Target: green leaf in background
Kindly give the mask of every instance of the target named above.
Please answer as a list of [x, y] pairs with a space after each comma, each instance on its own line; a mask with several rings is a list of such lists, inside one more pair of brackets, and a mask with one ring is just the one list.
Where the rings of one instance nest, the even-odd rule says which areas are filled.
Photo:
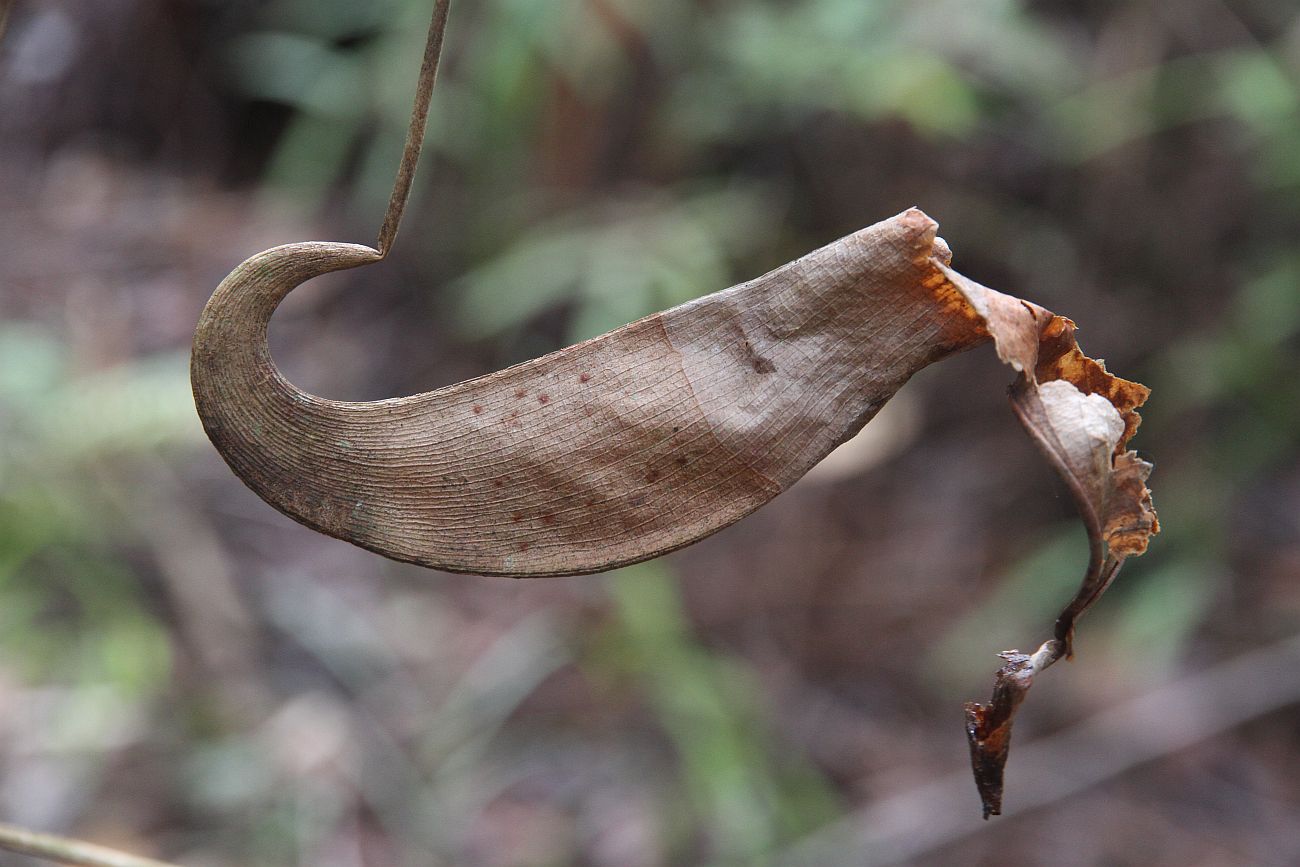
[[779, 214], [759, 187], [735, 187], [674, 199], [653, 198], [614, 202], [589, 214], [571, 215], [524, 233], [518, 240], [486, 264], [464, 276], [452, 289], [459, 300], [454, 319], [462, 335], [481, 338], [519, 327], [545, 309], [562, 304], [576, 305], [569, 338], [578, 341], [738, 281], [732, 263], [757, 254], [772, 239]]
[[172, 664], [166, 626], [146, 606], [137, 575], [120, 561], [131, 538], [130, 523], [107, 492], [116, 469], [129, 469], [133, 460], [152, 461], [164, 450], [198, 445], [202, 438], [189, 391], [187, 357], [183, 354], [159, 356], [76, 376], [66, 356], [66, 345], [35, 328], [7, 327], [0, 330], [0, 481], [0, 587], [5, 599], [0, 645], [11, 658], [24, 660], [33, 682], [54, 683], [76, 680], [110, 686], [126, 698], [152, 696], [165, 685]]
[[831, 785], [813, 765], [798, 755], [774, 750], [763, 719], [761, 686], [744, 663], [703, 647], [694, 640], [680, 600], [676, 577], [660, 562], [651, 562], [611, 572], [609, 588], [617, 618], [606, 638], [610, 644], [592, 662], [607, 676], [633, 678], [676, 748], [683, 796], [704, 822], [703, 831], [718, 862], [762, 863], [763, 854], [826, 822], [840, 810]]

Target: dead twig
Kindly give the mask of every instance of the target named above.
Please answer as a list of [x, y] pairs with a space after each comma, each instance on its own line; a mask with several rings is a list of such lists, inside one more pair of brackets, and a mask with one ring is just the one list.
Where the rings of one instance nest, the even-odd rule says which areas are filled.
[[0, 824], [0, 849], [80, 867], [178, 867], [172, 864], [153, 859], [136, 856], [80, 840], [49, 834], [41, 833], [6, 824]]

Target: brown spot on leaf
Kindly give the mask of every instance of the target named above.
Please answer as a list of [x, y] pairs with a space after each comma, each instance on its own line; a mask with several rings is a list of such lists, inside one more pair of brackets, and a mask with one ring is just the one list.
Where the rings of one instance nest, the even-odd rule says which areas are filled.
[[473, 413], [477, 415], [483, 413], [483, 406], [475, 404], [472, 408]]
[[757, 373], [768, 374], [776, 370], [775, 364], [769, 359], [759, 354], [755, 349], [746, 335], [743, 327], [737, 322], [735, 329], [740, 339], [740, 343], [746, 360]]
[[[290, 245], [260, 254], [223, 281], [196, 330], [191, 368], [196, 407], [213, 442], [241, 478], [276, 507], [311, 526], [388, 556], [457, 571], [524, 576], [593, 572], [655, 556], [710, 534], [789, 487], [820, 448], [844, 439], [909, 376], [927, 364], [992, 338], [999, 355], [1020, 374], [1012, 404], [1031, 435], [1068, 483], [1088, 526], [1093, 561], [1078, 592], [1057, 619], [1055, 643], [1030, 659], [1008, 657], [989, 706], [972, 706], [967, 718], [981, 794], [990, 813], [997, 809], [1012, 717], [1031, 677], [1068, 652], [1075, 621], [1106, 590], [1125, 558], [1142, 552], [1159, 525], [1145, 482], [1151, 466], [1125, 450], [1148, 392], [1080, 353], [1071, 321], [974, 283], [945, 267], [949, 257], [929, 218], [915, 210], [873, 226], [732, 290], [732, 300], [679, 307], [562, 351], [563, 375], [591, 381], [585, 370], [602, 370], [602, 392], [583, 412], [602, 415], [602, 424], [575, 425], [566, 413], [532, 413], [526, 437], [517, 411], [500, 420], [508, 433], [494, 437], [446, 436], [442, 420], [456, 417], [465, 396], [499, 415], [501, 393], [523, 399], [555, 384], [553, 358], [413, 398], [359, 404], [314, 400], [295, 390], [283, 416], [253, 392], [276, 377], [265, 346], [266, 318], [296, 279], [378, 260], [354, 245]], [[656, 457], [653, 471], [643, 457], [661, 448], [665, 421], [710, 434], [716, 412], [718, 432], [744, 432], [677, 472], [689, 484], [648, 487], [692, 453]], [[598, 540], [554, 530], [537, 556], [511, 563], [510, 556], [539, 543], [520, 539], [534, 517], [563, 503], [574, 525], [610, 525]], [[808, 391], [791, 389], [757, 405], [742, 396], [752, 376], [795, 367], [807, 372]], [[517, 497], [483, 504], [481, 485], [463, 484], [464, 471], [531, 479], [540, 466], [551, 484], [520, 486]], [[851, 399], [839, 400], [840, 384], [824, 372], [861, 370]], [[294, 468], [335, 462], [345, 449], [348, 473], [300, 474]], [[710, 392], [703, 403], [692, 391], [696, 382]], [[568, 511], [583, 496], [592, 498], [586, 509]], [[752, 468], [751, 461], [775, 468], [771, 476]], [[353, 449], [349, 436], [376, 447]], [[272, 424], [285, 435], [261, 436]], [[434, 474], [447, 485], [427, 484]]]
[[590, 381], [590, 374], [583, 372], [579, 377], [579, 382], [585, 383]]
[[550, 399], [547, 394], [540, 394], [538, 397], [538, 402], [542, 404], [548, 403]]

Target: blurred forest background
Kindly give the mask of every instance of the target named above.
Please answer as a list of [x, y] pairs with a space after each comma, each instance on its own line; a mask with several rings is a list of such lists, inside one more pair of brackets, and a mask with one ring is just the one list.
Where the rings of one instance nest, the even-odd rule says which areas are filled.
[[1076, 319], [1085, 350], [1155, 390], [1134, 444], [1158, 464], [1151, 483], [1165, 530], [1081, 625], [1076, 659], [1040, 680], [1017, 725], [1004, 817], [984, 824], [969, 773], [961, 703], [987, 697], [1001, 649], [1038, 646], [1085, 567], [1087, 546], [1068, 494], [1016, 424], [1004, 395], [1011, 376], [986, 346], [918, 375], [854, 446], [743, 523], [663, 560], [601, 576], [523, 581], [444, 575], [393, 563], [293, 525], [242, 487], [203, 438], [187, 387], [187, 346], [199, 311], [218, 281], [243, 258], [279, 242], [373, 239], [395, 170], [431, 0], [19, 0], [0, 51], [0, 818], [194, 865], [406, 865], [953, 864], [1261, 865], [1300, 863], [1300, 15], [1294, 0], [909, 0], [458, 0], [411, 212], [387, 264], [317, 281], [292, 295], [272, 326], [277, 361], [299, 387], [336, 398], [367, 399], [419, 392], [522, 360], [746, 278], [916, 203], [937, 219], [963, 273]]

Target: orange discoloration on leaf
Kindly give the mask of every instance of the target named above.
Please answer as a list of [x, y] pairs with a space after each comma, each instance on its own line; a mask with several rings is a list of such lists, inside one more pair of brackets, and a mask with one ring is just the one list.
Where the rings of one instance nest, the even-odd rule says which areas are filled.
[[992, 340], [1000, 358], [1017, 372], [1012, 405], [1031, 436], [1072, 489], [1091, 541], [1091, 559], [1079, 591], [1057, 620], [1054, 638], [1031, 655], [1008, 651], [989, 705], [968, 704], [966, 717], [973, 765], [987, 816], [998, 812], [1013, 718], [1036, 674], [1069, 653], [1075, 622], [1111, 583], [1125, 558], [1141, 553], [1159, 526], [1145, 482], [1152, 466], [1125, 449], [1149, 390], [1114, 376], [1078, 349], [1071, 320], [977, 284], [948, 267], [953, 257], [932, 219], [915, 208], [840, 239], [770, 273], [523, 364], [427, 393], [372, 402], [340, 402], [303, 393], [280, 375], [267, 348], [268, 321], [287, 293], [313, 277], [381, 261], [395, 237], [418, 157], [449, 2], [437, 0], [401, 166], [376, 247], [316, 241], [273, 248], [244, 261], [222, 282], [204, 309], [195, 332], [191, 369], [196, 407], [209, 437], [237, 475], [271, 505], [309, 527], [398, 560], [450, 571], [519, 576], [560, 575], [599, 571], [658, 556], [729, 526], [788, 488], [839, 444], [855, 434], [914, 373], [937, 360]]
[[1151, 392], [1146, 386], [1117, 377], [1107, 371], [1103, 362], [1089, 358], [1082, 353], [1075, 338], [1076, 323], [1062, 316], [1053, 316], [1041, 333], [1039, 359], [1035, 369], [1035, 376], [1040, 383], [1056, 380], [1068, 381], [1085, 394], [1099, 394], [1106, 398], [1120, 414], [1125, 424], [1124, 433], [1115, 446], [1116, 454], [1121, 453], [1142, 420], [1135, 410], [1144, 404]]
[[961, 290], [990, 332], [1000, 358], [1020, 374], [1010, 394], [1016, 414], [1036, 444], [1070, 488], [1089, 536], [1090, 560], [1078, 592], [1057, 618], [1053, 638], [1030, 657], [1012, 650], [1002, 655], [1010, 661], [998, 672], [990, 705], [967, 705], [968, 734], [974, 772], [986, 818], [1000, 812], [1003, 774], [1015, 715], [1036, 674], [1071, 653], [1075, 624], [1114, 580], [1125, 558], [1143, 553], [1159, 524], [1146, 483], [1153, 466], [1124, 448], [1142, 421], [1136, 411], [1151, 393], [1145, 386], [1111, 375], [1101, 361], [1086, 357], [1077, 345], [1074, 322], [1031, 304], [999, 293], [945, 268], [943, 273]]

